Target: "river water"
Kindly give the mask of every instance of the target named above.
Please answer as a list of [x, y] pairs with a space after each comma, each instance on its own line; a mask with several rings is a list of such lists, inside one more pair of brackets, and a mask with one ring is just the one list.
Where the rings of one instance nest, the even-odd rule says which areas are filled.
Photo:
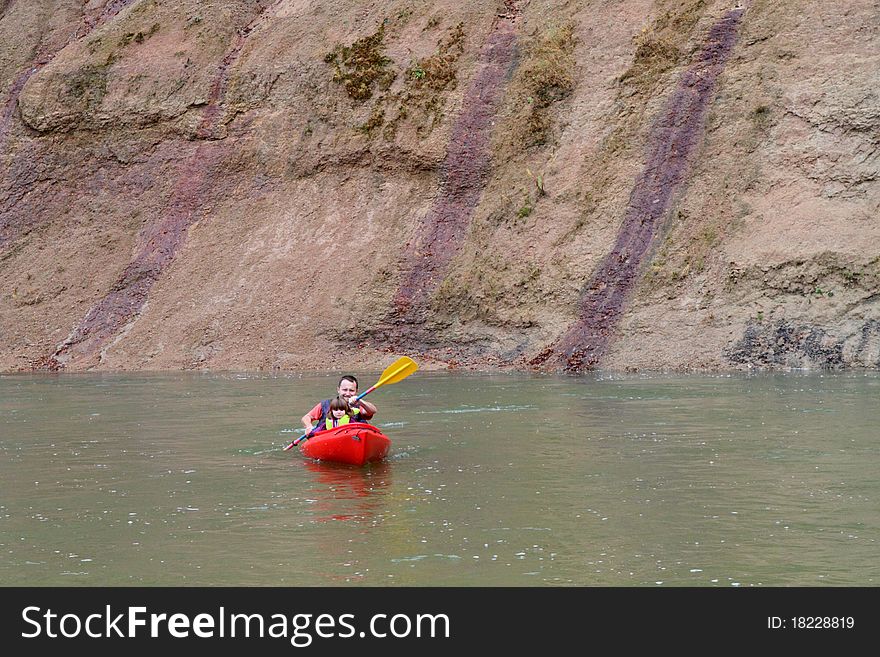
[[[880, 376], [876, 373], [819, 374], [524, 376], [420, 372], [370, 395], [380, 409], [374, 421], [394, 441], [387, 461], [360, 469], [312, 462], [281, 447], [299, 434], [299, 416], [335, 390], [336, 376], [234, 374], [0, 376], [0, 585], [61, 586], [175, 585], [578, 586], [874, 586], [880, 583]], [[359, 373], [363, 390], [378, 378], [378, 373]]]

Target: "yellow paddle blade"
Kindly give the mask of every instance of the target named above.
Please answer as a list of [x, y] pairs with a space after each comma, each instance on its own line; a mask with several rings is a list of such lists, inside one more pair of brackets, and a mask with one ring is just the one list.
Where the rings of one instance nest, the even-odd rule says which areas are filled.
[[382, 385], [399, 382], [413, 373], [418, 370], [418, 365], [409, 357], [404, 356], [399, 358], [391, 365], [384, 370], [378, 382], [372, 388], [376, 388]]

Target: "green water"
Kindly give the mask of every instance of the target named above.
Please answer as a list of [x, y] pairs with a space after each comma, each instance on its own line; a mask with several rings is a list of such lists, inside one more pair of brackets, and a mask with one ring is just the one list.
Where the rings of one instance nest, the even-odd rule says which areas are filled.
[[[388, 461], [362, 469], [313, 463], [280, 448], [298, 434], [299, 417], [335, 388], [336, 376], [231, 374], [0, 376], [0, 585], [292, 585], [489, 585], [732, 586], [877, 585], [880, 581], [880, 406], [878, 373], [705, 376], [592, 376], [583, 378], [418, 373], [398, 384], [384, 387], [370, 396], [380, 409], [375, 421], [394, 441]], [[379, 373], [361, 373], [362, 389], [376, 380]]]

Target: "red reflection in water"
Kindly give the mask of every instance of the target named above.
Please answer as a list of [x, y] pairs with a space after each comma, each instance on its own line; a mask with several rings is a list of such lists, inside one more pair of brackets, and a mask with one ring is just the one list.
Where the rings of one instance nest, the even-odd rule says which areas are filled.
[[317, 520], [324, 522], [332, 520], [357, 521], [371, 520], [382, 507], [384, 494], [390, 483], [391, 466], [386, 462], [373, 463], [363, 467], [357, 467], [340, 464], [304, 460], [300, 463], [310, 474], [311, 486], [304, 493], [317, 500], [315, 507], [318, 512]]

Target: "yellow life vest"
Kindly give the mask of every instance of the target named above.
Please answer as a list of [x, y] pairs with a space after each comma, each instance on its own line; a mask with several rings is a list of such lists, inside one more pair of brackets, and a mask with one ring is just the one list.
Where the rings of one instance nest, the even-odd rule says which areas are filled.
[[[336, 420], [332, 417], [332, 412], [328, 414], [325, 423], [326, 429], [331, 429], [341, 425], [347, 424], [352, 421], [357, 421], [357, 417], [353, 420], [348, 414], [343, 415], [340, 419]], [[354, 415], [357, 416], [359, 413], [355, 411]]]

